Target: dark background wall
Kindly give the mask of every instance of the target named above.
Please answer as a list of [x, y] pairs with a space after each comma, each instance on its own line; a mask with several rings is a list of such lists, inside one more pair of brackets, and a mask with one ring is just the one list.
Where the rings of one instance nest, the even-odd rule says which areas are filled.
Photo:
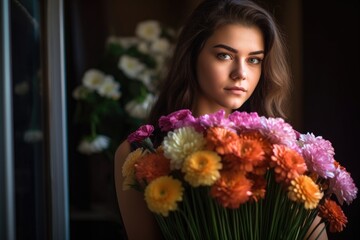
[[[316, 133], [331, 141], [335, 150], [335, 157], [352, 175], [357, 186], [360, 187], [360, 156], [358, 152], [359, 148], [360, 125], [360, 94], [358, 85], [360, 80], [359, 71], [360, 67], [359, 34], [359, 17], [360, 11], [358, 2], [348, 1], [308, 1], [303, 1], [303, 8], [302, 12], [303, 20], [303, 84], [304, 88], [303, 95], [303, 130]], [[335, 235], [331, 239], [354, 239], [358, 238], [360, 231], [357, 221], [360, 214], [360, 202], [359, 197], [349, 206], [343, 205], [344, 211], [350, 221], [342, 233]]]

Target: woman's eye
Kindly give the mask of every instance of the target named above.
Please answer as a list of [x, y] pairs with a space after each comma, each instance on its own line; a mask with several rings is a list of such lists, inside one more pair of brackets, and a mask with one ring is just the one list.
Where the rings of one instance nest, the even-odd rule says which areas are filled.
[[256, 58], [249, 58], [248, 62], [252, 64], [260, 64], [262, 61], [262, 59]]
[[231, 55], [225, 53], [221, 53], [217, 55], [218, 58], [222, 60], [231, 60], [232, 59]]

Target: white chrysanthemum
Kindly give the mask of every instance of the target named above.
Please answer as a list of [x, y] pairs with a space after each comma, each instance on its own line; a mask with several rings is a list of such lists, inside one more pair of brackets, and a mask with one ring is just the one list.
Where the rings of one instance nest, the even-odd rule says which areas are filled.
[[136, 28], [135, 32], [137, 36], [143, 39], [150, 41], [152, 41], [158, 38], [160, 38], [159, 37], [161, 33], [161, 27], [159, 23], [159, 22], [152, 20], [147, 20], [149, 21], [144, 21], [139, 23], [136, 27]]
[[14, 90], [15, 94], [19, 95], [23, 95], [27, 94], [29, 90], [29, 86], [28, 82], [24, 81], [21, 82], [15, 85]]
[[150, 111], [155, 101], [155, 98], [153, 94], [148, 94], [144, 100], [143, 102], [138, 102], [135, 100], [133, 100], [127, 103], [125, 107], [125, 109], [129, 114], [131, 116], [135, 118], [142, 119], [143, 119], [147, 118]]
[[133, 78], [137, 78], [140, 73], [146, 68], [144, 64], [139, 61], [138, 59], [127, 55], [123, 55], [119, 60], [118, 65], [119, 69], [123, 71], [127, 76]]
[[107, 136], [101, 135], [97, 135], [96, 138], [91, 141], [90, 141], [86, 139], [82, 140], [78, 147], [78, 151], [84, 154], [90, 155], [91, 154], [98, 153], [108, 148], [110, 141], [110, 140]]
[[163, 142], [162, 141], [162, 146], [164, 150], [164, 156], [170, 159], [171, 169], [181, 169], [184, 159], [191, 154], [200, 150], [204, 149], [206, 141], [202, 133], [197, 132], [193, 127], [182, 127], [168, 133]]
[[115, 81], [113, 77], [109, 75], [108, 74], [105, 78], [105, 80], [98, 90], [99, 95], [116, 100], [120, 98], [121, 94], [119, 90], [120, 89], [120, 85], [119, 83]]
[[24, 141], [29, 143], [33, 143], [38, 142], [42, 140], [43, 140], [43, 132], [40, 130], [33, 129], [26, 131], [24, 134]]
[[97, 90], [103, 83], [105, 78], [105, 74], [101, 71], [96, 69], [90, 69], [85, 72], [85, 73], [82, 80], [83, 85], [88, 88], [93, 90]]
[[160, 38], [153, 41], [150, 48], [152, 52], [157, 53], [164, 54], [168, 52], [170, 48], [170, 43], [167, 39], [163, 38]]

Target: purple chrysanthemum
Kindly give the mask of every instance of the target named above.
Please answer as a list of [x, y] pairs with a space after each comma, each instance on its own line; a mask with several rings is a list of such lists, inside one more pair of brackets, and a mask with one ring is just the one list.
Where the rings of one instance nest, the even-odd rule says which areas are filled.
[[235, 111], [229, 115], [228, 119], [234, 123], [234, 127], [237, 131], [241, 132], [241, 131], [253, 129], [257, 129], [261, 128], [262, 124], [261, 126], [260, 118], [256, 112], [251, 112], [251, 113]]
[[166, 132], [183, 127], [187, 126], [191, 126], [195, 128], [198, 132], [203, 130], [198, 123], [192, 113], [189, 109], [182, 109], [177, 111], [176, 111], [166, 116], [161, 116], [159, 119], [159, 126], [161, 130], [162, 131]]
[[271, 143], [276, 144], [282, 144], [296, 151], [300, 152], [300, 150], [297, 144], [296, 136], [297, 136], [295, 131], [290, 124], [284, 121], [284, 119], [280, 118], [270, 118], [262, 117], [260, 118], [262, 126], [260, 129], [259, 129], [261, 133], [269, 139]]
[[220, 110], [216, 112], [211, 114], [206, 114], [199, 117], [198, 120], [200, 125], [205, 128], [209, 128], [211, 127], [218, 126], [230, 129], [232, 128], [234, 124], [225, 116], [225, 112], [224, 110]]
[[330, 178], [329, 192], [335, 194], [340, 204], [342, 205], [344, 201], [349, 205], [356, 197], [358, 190], [354, 183], [354, 182], [349, 172], [347, 172], [344, 168], [338, 167], [335, 172], [335, 177], [331, 179]]
[[154, 130], [154, 127], [151, 125], [142, 125], [134, 132], [128, 135], [127, 139], [130, 143], [135, 142], [140, 142], [149, 137], [151, 137], [150, 136]]
[[335, 175], [335, 170], [334, 149], [332, 146], [330, 141], [324, 139], [320, 136], [316, 136], [310, 132], [306, 134], [301, 134], [299, 140], [299, 144], [301, 148], [303, 156], [310, 171], [317, 173], [320, 176], [324, 178], [333, 178]]

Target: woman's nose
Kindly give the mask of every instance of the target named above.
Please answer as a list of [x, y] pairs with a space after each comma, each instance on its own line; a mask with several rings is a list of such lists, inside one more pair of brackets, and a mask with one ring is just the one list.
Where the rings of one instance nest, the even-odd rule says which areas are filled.
[[245, 80], [247, 76], [247, 74], [245, 68], [239, 64], [239, 65], [234, 68], [230, 75], [231, 79], [234, 80]]

